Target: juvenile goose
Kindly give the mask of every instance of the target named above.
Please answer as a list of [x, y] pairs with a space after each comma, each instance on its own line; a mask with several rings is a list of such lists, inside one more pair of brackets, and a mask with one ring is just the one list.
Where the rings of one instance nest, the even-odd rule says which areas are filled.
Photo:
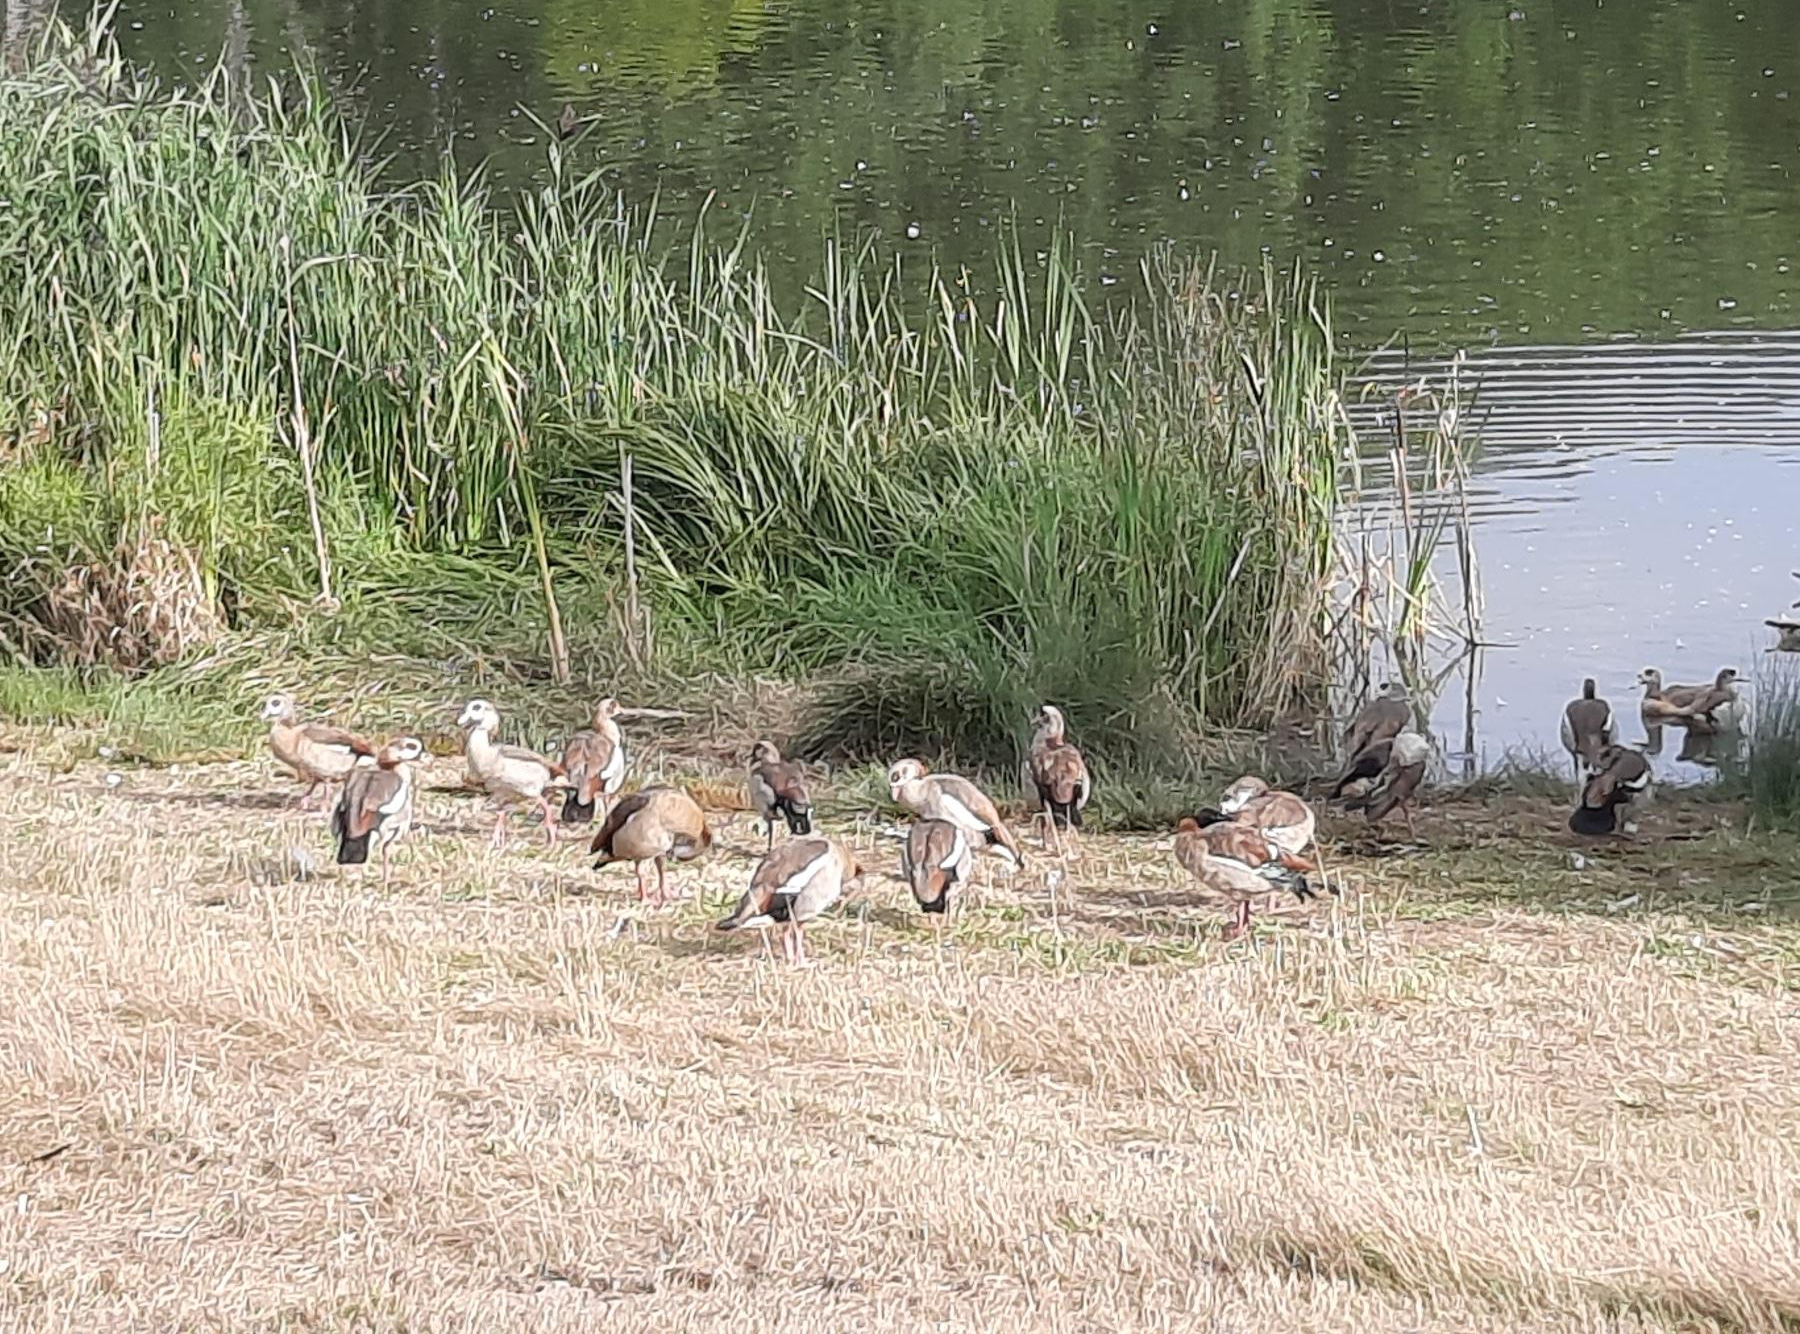
[[992, 800], [972, 782], [954, 774], [929, 774], [922, 762], [909, 758], [897, 762], [888, 773], [892, 798], [921, 818], [946, 821], [960, 828], [975, 849], [991, 849], [1017, 867], [1024, 860], [1017, 841], [1002, 820]]
[[321, 723], [301, 723], [293, 696], [279, 692], [266, 699], [260, 719], [270, 724], [269, 745], [278, 760], [311, 785], [300, 799], [300, 807], [307, 810], [314, 792], [324, 785], [329, 803], [331, 785], [346, 778], [358, 764], [372, 760], [377, 749], [364, 739], [344, 729]]
[[863, 876], [863, 868], [848, 851], [829, 839], [808, 837], [790, 840], [779, 850], [771, 850], [758, 865], [749, 887], [733, 913], [717, 923], [717, 930], [730, 931], [751, 927], [765, 929], [773, 925], [783, 925], [783, 954], [790, 964], [805, 967], [804, 924], [823, 913], [839, 900], [847, 884]]
[[1340, 796], [1348, 785], [1360, 777], [1374, 777], [1386, 760], [1376, 761], [1373, 752], [1383, 743], [1389, 741], [1411, 723], [1412, 715], [1405, 686], [1390, 681], [1381, 686], [1377, 697], [1366, 703], [1353, 718], [1344, 738], [1343, 749], [1346, 766], [1333, 785], [1332, 796]]
[[1602, 751], [1617, 740], [1617, 727], [1610, 704], [1598, 698], [1595, 679], [1588, 678], [1583, 681], [1582, 697], [1567, 703], [1561, 725], [1561, 741], [1574, 761], [1577, 781], [1581, 782], [1594, 768]]
[[1424, 774], [1430, 755], [1429, 743], [1419, 733], [1407, 730], [1394, 737], [1387, 762], [1367, 793], [1347, 803], [1346, 810], [1364, 810], [1368, 824], [1376, 824], [1398, 808], [1405, 818], [1410, 835], [1416, 837], [1412, 811], [1412, 801]]
[[767, 829], [767, 848], [772, 850], [775, 821], [778, 814], [786, 822], [792, 835], [806, 835], [812, 832], [812, 803], [800, 765], [783, 759], [780, 750], [768, 740], [758, 740], [751, 750], [748, 786], [752, 804]]
[[625, 860], [635, 863], [638, 898], [645, 899], [644, 862], [653, 862], [657, 879], [656, 906], [666, 902], [664, 858], [691, 861], [711, 847], [713, 838], [700, 807], [685, 791], [659, 785], [633, 793], [615, 804], [593, 839], [589, 850], [597, 855], [595, 869]]
[[412, 765], [425, 756], [425, 748], [418, 738], [405, 736], [389, 743], [377, 755], [375, 765], [355, 768], [347, 779], [333, 817], [333, 832], [337, 842], [336, 860], [339, 865], [366, 865], [372, 842], [380, 853], [383, 885], [389, 882], [388, 848], [408, 833], [413, 818], [415, 785]]
[[958, 826], [943, 820], [923, 819], [912, 824], [901, 850], [902, 871], [922, 912], [940, 915], [947, 913], [951, 889], [968, 883], [972, 873], [973, 853], [969, 840]]
[[535, 801], [543, 814], [545, 842], [554, 844], [556, 836], [556, 814], [545, 794], [549, 788], [568, 786], [564, 767], [527, 748], [499, 743], [494, 739], [500, 723], [499, 711], [488, 701], [478, 698], [469, 701], [458, 718], [458, 726], [467, 729], [466, 755], [469, 772], [500, 806], [492, 839], [495, 847], [505, 846], [506, 834], [507, 804], [517, 801]]
[[1035, 730], [1028, 758], [1029, 773], [1052, 837], [1058, 827], [1079, 829], [1091, 789], [1090, 775], [1080, 751], [1066, 740], [1066, 724], [1062, 712], [1054, 706], [1045, 703], [1034, 720]]
[[597, 807], [608, 805], [621, 787], [626, 772], [626, 757], [622, 734], [615, 720], [620, 708], [615, 698], [608, 697], [596, 704], [589, 728], [574, 733], [565, 744], [562, 763], [569, 785], [562, 812], [562, 821], [573, 824], [593, 821]]
[[1276, 846], [1262, 831], [1209, 810], [1198, 818], [1184, 817], [1177, 826], [1174, 850], [1177, 862], [1207, 888], [1233, 901], [1237, 907], [1225, 937], [1234, 939], [1248, 928], [1254, 898], [1285, 888], [1303, 899], [1317, 897], [1302, 873], [1314, 869], [1313, 864]]
[[1651, 785], [1651, 767], [1645, 756], [1631, 748], [1614, 745], [1607, 748], [1601, 755], [1593, 773], [1584, 785], [1579, 802], [1569, 820], [1569, 829], [1580, 834], [1597, 836], [1615, 833], [1619, 826], [1619, 808], [1628, 804]]
[[1293, 793], [1271, 789], [1266, 781], [1257, 776], [1245, 775], [1227, 788], [1221, 800], [1220, 811], [1237, 822], [1260, 830], [1269, 841], [1282, 851], [1298, 857], [1313, 840], [1316, 821], [1314, 813], [1307, 802]]

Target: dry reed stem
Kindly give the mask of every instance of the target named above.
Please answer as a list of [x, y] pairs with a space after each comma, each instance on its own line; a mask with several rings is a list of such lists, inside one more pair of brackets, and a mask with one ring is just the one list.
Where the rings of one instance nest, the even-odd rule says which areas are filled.
[[[1363, 891], [1334, 911], [1305, 909], [1229, 947], [1156, 840], [1085, 836], [1047, 923], [1043, 859], [954, 922], [941, 954], [898, 882], [878, 877], [808, 935], [818, 968], [790, 972], [709, 923], [747, 880], [759, 831], [730, 824], [712, 861], [670, 873], [699, 894], [660, 914], [632, 904], [628, 869], [594, 874], [571, 844], [490, 854], [479, 809], [433, 792], [391, 886], [331, 867], [324, 824], [284, 807], [292, 789], [264, 763], [128, 773], [115, 789], [89, 764], [52, 778], [29, 750], [0, 756], [0, 1317], [9, 1328], [626, 1329], [1786, 1329], [1800, 1322], [1800, 1071], [1791, 926], [1742, 923], [1708, 937], [1746, 966], [1716, 967], [1654, 947], [1689, 928], [1670, 914], [1581, 917], [1459, 899], [1458, 883], [1494, 873], [1473, 851], [1376, 863], [1333, 849]], [[897, 846], [850, 827], [838, 831], [891, 873]], [[316, 878], [288, 879], [294, 847], [320, 865]]]

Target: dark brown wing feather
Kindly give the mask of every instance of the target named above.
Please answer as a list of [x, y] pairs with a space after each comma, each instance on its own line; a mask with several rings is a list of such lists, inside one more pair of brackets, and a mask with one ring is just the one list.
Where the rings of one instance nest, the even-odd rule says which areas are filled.
[[347, 824], [352, 837], [362, 837], [372, 832], [379, 818], [380, 808], [393, 798], [401, 786], [400, 776], [391, 769], [360, 769], [353, 773], [346, 787], [344, 800], [347, 807]]
[[583, 730], [571, 737], [565, 746], [562, 766], [576, 790], [578, 800], [585, 805], [591, 805], [597, 800], [604, 773], [613, 756], [614, 744], [611, 738], [590, 730]]
[[1261, 831], [1235, 821], [1227, 821], [1207, 826], [1203, 831], [1207, 851], [1213, 855], [1237, 860], [1252, 868], [1259, 867], [1274, 857], [1274, 851]]
[[1392, 771], [1392, 777], [1372, 799], [1366, 809], [1367, 820], [1371, 823], [1378, 822], [1413, 795], [1423, 776], [1426, 766], [1422, 764], [1408, 765]]
[[1076, 801], [1086, 777], [1085, 764], [1077, 748], [1065, 743], [1057, 743], [1042, 747], [1031, 754], [1030, 763], [1032, 777], [1041, 799], [1066, 806]]
[[590, 852], [610, 857], [612, 841], [630, 818], [646, 808], [652, 799], [652, 793], [647, 790], [631, 794], [615, 804], [590, 844]]
[[359, 736], [345, 729], [326, 724], [309, 723], [302, 726], [302, 734], [309, 741], [318, 745], [346, 747], [357, 754], [373, 757], [377, 752], [373, 745]]

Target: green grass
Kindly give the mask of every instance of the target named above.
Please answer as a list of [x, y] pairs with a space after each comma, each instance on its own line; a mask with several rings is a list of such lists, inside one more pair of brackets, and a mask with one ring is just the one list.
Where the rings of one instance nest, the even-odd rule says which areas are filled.
[[[448, 665], [445, 676], [531, 683], [691, 680], [699, 671], [822, 678], [806, 741], [817, 756], [869, 760], [920, 748], [975, 766], [1013, 760], [1031, 706], [1054, 697], [1100, 756], [1164, 766], [1201, 724], [1255, 724], [1290, 704], [1321, 676], [1322, 601], [1338, 462], [1347, 448], [1328, 315], [1311, 279], [1292, 271], [1225, 275], [1174, 260], [1146, 267], [1130, 308], [1097, 318], [1065, 253], [1036, 260], [1002, 243], [989, 275], [942, 275], [829, 239], [802, 308], [784, 309], [742, 238], [665, 247], [653, 211], [631, 211], [550, 147], [540, 190], [492, 199], [478, 171], [409, 184], [379, 176], [310, 81], [277, 93], [230, 87], [222, 70], [192, 90], [167, 90], [131, 70], [98, 30], [54, 39], [27, 69], [0, 77], [0, 197], [12, 202], [0, 248], [0, 655], [17, 664], [150, 674], [215, 658], [243, 637], [286, 636], [289, 663], [331, 670], [371, 654]], [[627, 617], [624, 470], [629, 460], [640, 620]], [[208, 671], [236, 699], [244, 673]]]
[[1756, 671], [1748, 729], [1746, 757], [1740, 774], [1731, 775], [1730, 787], [1743, 793], [1755, 820], [1773, 829], [1800, 829], [1800, 666], [1789, 657], [1778, 655], [1762, 659]]

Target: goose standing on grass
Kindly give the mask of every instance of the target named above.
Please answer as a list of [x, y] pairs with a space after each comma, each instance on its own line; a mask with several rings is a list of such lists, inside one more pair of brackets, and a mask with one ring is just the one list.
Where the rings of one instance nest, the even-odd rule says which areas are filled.
[[1298, 856], [1312, 843], [1317, 819], [1309, 804], [1294, 793], [1271, 789], [1268, 783], [1258, 776], [1246, 775], [1227, 788], [1221, 800], [1220, 811], [1235, 821], [1260, 830], [1269, 841], [1284, 852]]
[[407, 834], [413, 820], [415, 783], [412, 766], [426, 755], [422, 741], [406, 735], [389, 743], [377, 755], [375, 765], [358, 767], [348, 776], [333, 817], [333, 832], [337, 841], [336, 862], [341, 865], [366, 865], [372, 843], [379, 850], [383, 886], [389, 881], [388, 848]]
[[638, 899], [646, 899], [644, 862], [653, 863], [656, 873], [656, 907], [667, 901], [664, 858], [686, 861], [697, 858], [711, 847], [713, 838], [700, 807], [685, 791], [660, 785], [631, 794], [614, 805], [592, 841], [590, 851], [596, 855], [595, 869], [623, 861], [634, 862]]
[[556, 814], [545, 793], [551, 788], [568, 786], [562, 766], [527, 748], [499, 743], [494, 739], [500, 724], [500, 713], [490, 702], [479, 698], [468, 701], [457, 722], [467, 730], [466, 754], [469, 771], [496, 802], [499, 809], [492, 841], [495, 847], [503, 847], [506, 841], [507, 804], [520, 801], [534, 801], [543, 813], [545, 843], [553, 844], [556, 837]]
[[312, 796], [323, 785], [326, 804], [330, 802], [332, 784], [344, 780], [359, 764], [373, 761], [377, 748], [352, 732], [328, 724], [299, 722], [296, 703], [290, 694], [278, 693], [265, 700], [260, 719], [270, 724], [269, 745], [278, 760], [311, 785], [299, 800], [301, 809], [309, 809]]
[[758, 740], [751, 750], [748, 787], [753, 806], [767, 828], [767, 850], [772, 850], [776, 817], [780, 816], [795, 837], [812, 833], [812, 802], [800, 765], [783, 759], [780, 750], [768, 740]]
[[830, 839], [806, 837], [793, 839], [763, 857], [734, 913], [715, 924], [720, 931], [732, 931], [748, 927], [763, 929], [777, 925], [783, 926], [783, 954], [790, 964], [805, 967], [804, 924], [822, 914], [838, 901], [847, 885], [863, 876], [863, 869], [851, 853]]
[[959, 827], [944, 820], [923, 819], [913, 823], [901, 850], [902, 872], [922, 912], [936, 915], [940, 923], [949, 906], [952, 889], [967, 884], [972, 874], [973, 852], [969, 840]]
[[1344, 768], [1333, 784], [1331, 796], [1340, 797], [1350, 784], [1360, 779], [1376, 777], [1386, 763], [1385, 744], [1410, 725], [1413, 716], [1405, 686], [1389, 681], [1381, 686], [1377, 697], [1367, 702], [1353, 718], [1346, 732], [1343, 745]]
[[1607, 748], [1601, 755], [1593, 773], [1584, 784], [1579, 802], [1569, 820], [1569, 828], [1575, 833], [1593, 836], [1610, 835], [1619, 829], [1619, 809], [1649, 789], [1652, 773], [1649, 762], [1643, 754], [1631, 748], [1615, 745]]
[[1017, 867], [1024, 861], [1016, 838], [1003, 822], [992, 800], [971, 781], [953, 774], [929, 774], [922, 762], [908, 757], [896, 763], [888, 772], [892, 799], [923, 819], [946, 821], [961, 829], [975, 849], [991, 849]]
[[1388, 761], [1368, 792], [1346, 804], [1346, 810], [1363, 810], [1369, 824], [1376, 825], [1397, 808], [1404, 816], [1410, 836], [1416, 837], [1412, 808], [1412, 803], [1424, 775], [1430, 754], [1429, 744], [1419, 732], [1403, 731], [1393, 738]]
[[608, 697], [596, 704], [589, 728], [575, 733], [565, 744], [562, 763], [569, 785], [562, 812], [564, 823], [577, 824], [592, 822], [598, 809], [603, 820], [612, 799], [620, 790], [626, 771], [626, 757], [622, 733], [615, 720], [620, 708], [616, 699]]
[[1617, 741], [1617, 726], [1610, 703], [1598, 698], [1595, 679], [1588, 678], [1583, 681], [1581, 697], [1568, 703], [1565, 709], [1561, 725], [1561, 741], [1574, 761], [1577, 783], [1584, 782], [1587, 775], [1593, 771], [1603, 750]]
[[1174, 849], [1177, 862], [1205, 887], [1233, 901], [1237, 907], [1225, 938], [1234, 939], [1248, 929], [1253, 901], [1260, 896], [1287, 889], [1303, 900], [1317, 897], [1302, 873], [1314, 869], [1313, 864], [1276, 846], [1262, 831], [1213, 811], [1205, 811], [1198, 818], [1184, 817], [1177, 825]]
[[1080, 751], [1066, 740], [1066, 724], [1062, 711], [1045, 703], [1034, 720], [1035, 730], [1028, 759], [1030, 777], [1047, 824], [1047, 845], [1056, 838], [1056, 829], [1080, 828], [1084, 809], [1091, 793], [1091, 777]]

